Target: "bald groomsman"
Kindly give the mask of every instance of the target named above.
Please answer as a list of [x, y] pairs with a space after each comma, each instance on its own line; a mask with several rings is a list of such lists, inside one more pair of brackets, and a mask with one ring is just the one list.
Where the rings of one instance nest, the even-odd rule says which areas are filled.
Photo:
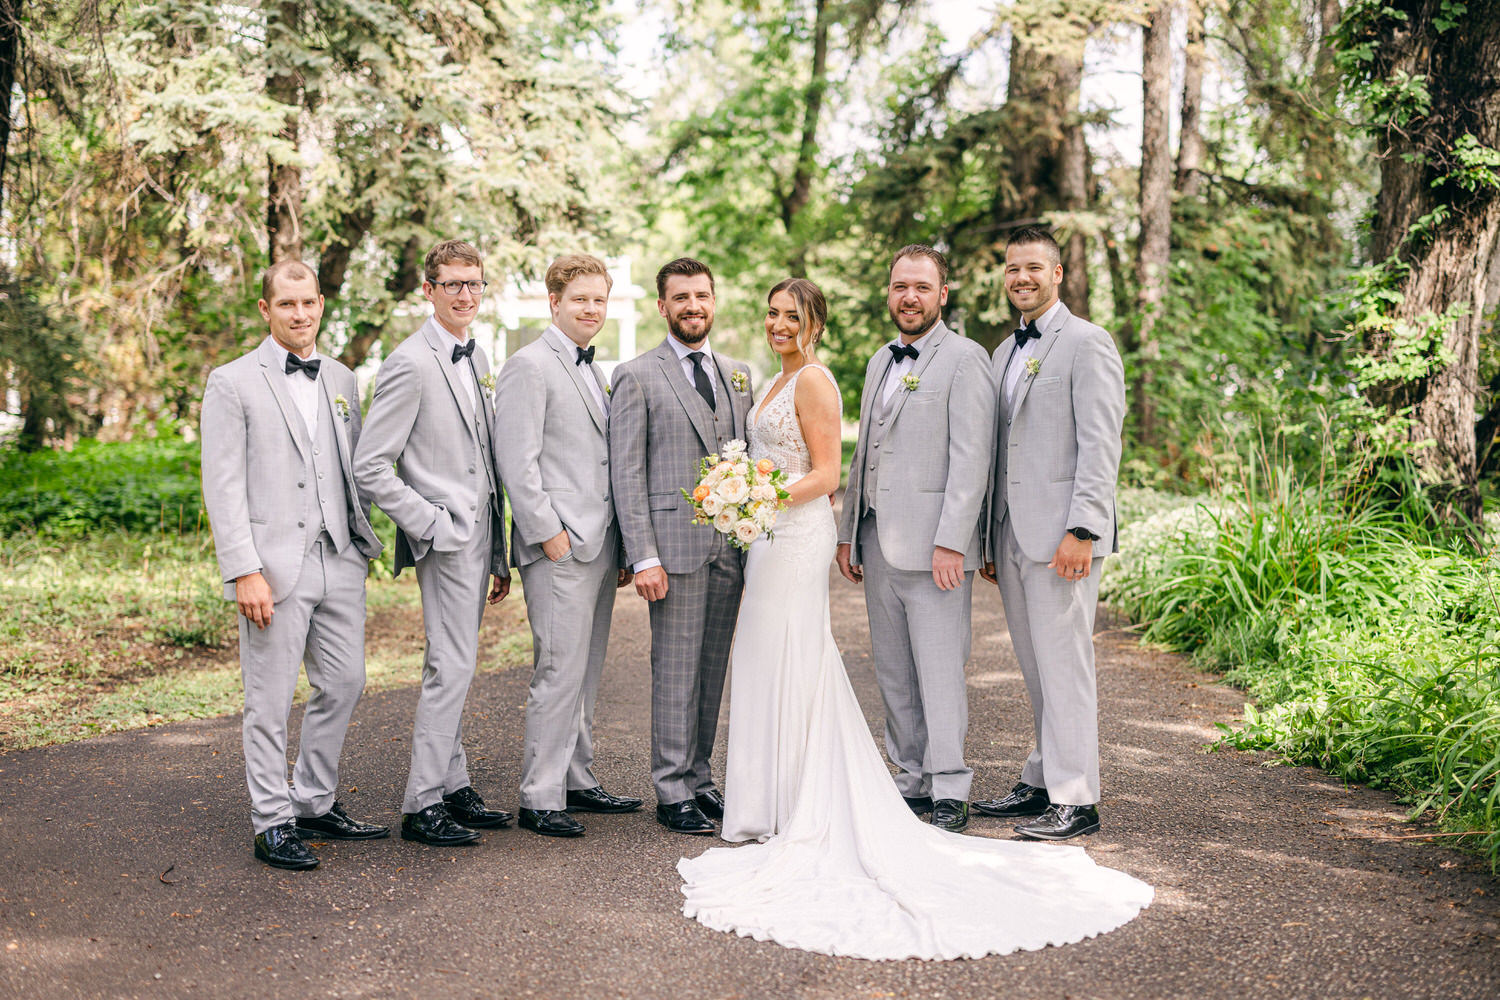
[[425, 258], [423, 293], [434, 309], [432, 317], [391, 352], [379, 369], [365, 434], [355, 458], [355, 481], [397, 525], [394, 572], [414, 566], [421, 592], [426, 643], [401, 832], [404, 839], [438, 847], [477, 842], [479, 829], [504, 827], [511, 814], [489, 809], [470, 783], [461, 730], [462, 711], [476, 667], [478, 635], [486, 603], [485, 585], [493, 577], [488, 603], [499, 603], [511, 586], [501, 523], [503, 498], [493, 462], [493, 383], [485, 354], [469, 333], [486, 284], [480, 254], [470, 243], [452, 239], [436, 245]]
[[541, 338], [517, 351], [503, 366], [497, 384], [497, 425], [507, 428], [496, 449], [497, 462], [512, 505], [512, 560], [519, 569], [533, 637], [534, 670], [526, 706], [526, 730], [520, 789], [519, 826], [545, 836], [572, 837], [583, 835], [585, 827], [567, 811], [618, 813], [639, 809], [642, 799], [608, 794], [594, 775], [592, 727], [595, 699], [605, 657], [616, 588], [628, 583], [611, 497], [608, 440], [609, 404], [604, 380], [594, 362], [593, 339], [604, 325], [612, 280], [602, 259], [574, 253], [554, 260], [545, 276], [552, 322]]
[[[368, 520], [369, 500], [358, 492], [352, 473], [352, 455], [360, 434], [360, 401], [354, 375], [334, 358], [319, 357], [315, 345], [324, 303], [314, 271], [299, 261], [282, 261], [265, 272], [258, 306], [271, 334], [252, 352], [211, 372], [204, 396], [201, 421], [203, 490], [226, 596], [237, 603], [244, 704], [242, 734], [254, 834], [254, 857], [276, 868], [314, 869], [320, 862], [300, 837], [360, 840], [387, 837], [388, 828], [352, 820], [337, 800], [338, 768], [347, 728], [364, 686], [365, 581], [369, 562], [382, 548]], [[304, 712], [293, 785], [287, 782], [288, 719], [301, 665], [305, 664], [312, 693]]]

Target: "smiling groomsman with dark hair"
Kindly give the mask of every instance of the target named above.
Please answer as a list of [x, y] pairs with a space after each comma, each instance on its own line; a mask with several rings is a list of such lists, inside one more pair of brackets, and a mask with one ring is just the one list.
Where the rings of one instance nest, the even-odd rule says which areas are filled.
[[864, 583], [876, 673], [886, 712], [886, 747], [898, 771], [894, 781], [915, 813], [931, 812], [931, 824], [958, 833], [967, 827], [972, 771], [964, 761], [968, 695], [963, 671], [971, 649], [972, 572], [982, 565], [980, 526], [992, 445], [994, 394], [988, 357], [980, 346], [949, 329], [941, 318], [948, 294], [946, 257], [932, 247], [913, 243], [896, 252], [889, 271], [888, 309], [899, 336], [868, 362], [860, 412], [860, 430], [850, 468], [836, 556], [841, 573], [852, 582]]
[[1030, 819], [1015, 830], [1033, 839], [1062, 840], [1098, 831], [1100, 790], [1093, 632], [1101, 567], [1106, 555], [1118, 551], [1115, 494], [1125, 403], [1123, 365], [1109, 332], [1072, 314], [1057, 296], [1063, 273], [1058, 244], [1046, 230], [1028, 226], [1013, 233], [1005, 253], [1004, 280], [1007, 296], [1022, 316], [1023, 326], [997, 348], [992, 359], [998, 387], [998, 435], [991, 481], [984, 576], [999, 585], [1014, 650], [1024, 676], [1033, 711], [1035, 743], [1016, 785], [1002, 799], [973, 802], [973, 811], [986, 816]]
[[[211, 372], [204, 395], [201, 425], [203, 490], [226, 596], [237, 603], [244, 706], [242, 733], [254, 833], [254, 857], [274, 867], [295, 870], [315, 868], [320, 862], [301, 837], [359, 840], [388, 837], [388, 828], [352, 820], [337, 800], [338, 770], [346, 730], [364, 686], [365, 582], [369, 561], [382, 549], [368, 519], [369, 499], [359, 493], [352, 477], [352, 454], [360, 435], [360, 400], [353, 372], [332, 358], [318, 356], [315, 345], [324, 303], [314, 271], [299, 261], [281, 261], [266, 271], [258, 307], [271, 333], [254, 351]], [[287, 782], [288, 719], [301, 665], [305, 664], [312, 692], [305, 709], [293, 785]]]
[[489, 809], [470, 783], [461, 725], [464, 704], [476, 667], [479, 630], [486, 604], [485, 585], [493, 577], [487, 603], [496, 604], [509, 593], [510, 577], [505, 555], [501, 485], [493, 465], [493, 384], [486, 355], [469, 333], [485, 287], [483, 262], [475, 246], [451, 239], [435, 246], [426, 257], [422, 291], [433, 307], [433, 316], [391, 352], [378, 371], [369, 416], [355, 462], [355, 481], [397, 525], [394, 570], [414, 566], [421, 593], [426, 644], [401, 829], [403, 839], [436, 846], [464, 845], [479, 840], [478, 829], [503, 827], [513, 818], [507, 812]]
[[569, 254], [551, 263], [545, 277], [552, 322], [542, 336], [507, 359], [497, 381], [496, 423], [507, 430], [496, 446], [496, 458], [513, 510], [512, 558], [521, 576], [533, 641], [534, 670], [526, 705], [526, 730], [521, 776], [519, 826], [545, 836], [582, 836], [585, 827], [567, 812], [624, 813], [640, 808], [642, 799], [608, 794], [593, 774], [593, 713], [607, 647], [616, 588], [628, 583], [612, 501], [609, 462], [609, 400], [591, 342], [604, 326], [612, 280], [603, 261], [588, 254]]
[[693, 524], [691, 506], [681, 490], [694, 485], [700, 461], [735, 438], [745, 439], [752, 390], [748, 367], [715, 352], [708, 344], [716, 307], [713, 273], [704, 263], [684, 256], [666, 264], [657, 272], [658, 310], [667, 323], [668, 337], [656, 348], [615, 368], [611, 413], [610, 460], [616, 511], [638, 595], [650, 602], [652, 682], [652, 775], [658, 801], [657, 820], [671, 831], [691, 835], [712, 834], [723, 815], [723, 797], [714, 781], [710, 762], [743, 580], [743, 556], [718, 533]]

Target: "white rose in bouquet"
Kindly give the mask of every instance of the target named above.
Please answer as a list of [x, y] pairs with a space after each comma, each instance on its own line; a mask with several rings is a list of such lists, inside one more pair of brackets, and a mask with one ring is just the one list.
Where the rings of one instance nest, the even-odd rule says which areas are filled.
[[762, 529], [752, 520], [747, 517], [738, 521], [734, 527], [734, 534], [741, 544], [747, 546], [760, 536]]
[[703, 500], [701, 504], [704, 514], [711, 518], [717, 516], [724, 507], [723, 501], [717, 496], [711, 494]]
[[732, 532], [734, 526], [738, 520], [738, 509], [733, 507], [724, 507], [713, 519], [713, 527], [721, 533], [727, 534]]
[[751, 487], [749, 495], [752, 500], [759, 502], [764, 502], [775, 501], [777, 498], [776, 488], [768, 482], [761, 482]]
[[740, 504], [750, 496], [750, 487], [744, 478], [739, 475], [734, 475], [723, 478], [717, 486], [717, 494], [728, 504]]
[[777, 507], [773, 504], [767, 503], [757, 507], [753, 515], [755, 522], [762, 531], [771, 532], [778, 514]]

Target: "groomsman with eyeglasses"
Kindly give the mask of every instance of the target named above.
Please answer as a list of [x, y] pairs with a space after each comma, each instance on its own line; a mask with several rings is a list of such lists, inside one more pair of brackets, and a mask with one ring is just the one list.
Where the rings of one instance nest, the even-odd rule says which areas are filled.
[[[387, 837], [388, 828], [351, 819], [337, 799], [339, 764], [346, 731], [364, 686], [365, 583], [369, 562], [382, 548], [368, 520], [369, 498], [360, 495], [351, 476], [351, 456], [360, 435], [360, 402], [354, 374], [334, 358], [318, 357], [316, 340], [324, 303], [314, 271], [299, 261], [285, 260], [266, 270], [258, 307], [271, 333], [255, 350], [211, 372], [204, 395], [201, 425], [203, 491], [226, 595], [237, 604], [244, 705], [242, 732], [256, 859], [288, 871], [316, 868], [320, 860], [301, 838], [360, 840]], [[287, 781], [288, 720], [299, 673], [304, 664], [313, 690], [305, 708], [293, 785]]]
[[483, 262], [475, 246], [452, 239], [436, 245], [426, 257], [422, 289], [434, 315], [390, 353], [377, 373], [371, 408], [354, 462], [356, 482], [397, 525], [394, 573], [413, 566], [421, 591], [426, 642], [401, 831], [403, 839], [435, 846], [455, 846], [479, 841], [478, 829], [503, 828], [513, 816], [488, 807], [471, 785], [462, 738], [462, 712], [477, 663], [478, 634], [486, 604], [496, 604], [509, 593], [510, 579], [502, 527], [502, 490], [494, 463], [493, 381], [485, 354], [469, 333], [484, 291]]

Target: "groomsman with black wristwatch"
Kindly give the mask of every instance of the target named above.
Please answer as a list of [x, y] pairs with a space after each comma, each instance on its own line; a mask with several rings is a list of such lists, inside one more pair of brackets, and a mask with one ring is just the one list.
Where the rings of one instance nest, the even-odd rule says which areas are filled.
[[1093, 630], [1103, 558], [1118, 549], [1115, 498], [1125, 400], [1122, 361], [1109, 332], [1072, 314], [1057, 296], [1063, 272], [1058, 244], [1046, 230], [1028, 226], [1013, 233], [1005, 253], [1004, 283], [1009, 299], [1022, 315], [1023, 326], [997, 348], [992, 357], [999, 395], [995, 458], [991, 480], [984, 577], [999, 584], [1011, 638], [1033, 709], [1035, 744], [1017, 783], [1004, 798], [972, 802], [976, 814], [1029, 820], [1014, 828], [1025, 837], [1059, 841], [1098, 831], [1100, 790]]

